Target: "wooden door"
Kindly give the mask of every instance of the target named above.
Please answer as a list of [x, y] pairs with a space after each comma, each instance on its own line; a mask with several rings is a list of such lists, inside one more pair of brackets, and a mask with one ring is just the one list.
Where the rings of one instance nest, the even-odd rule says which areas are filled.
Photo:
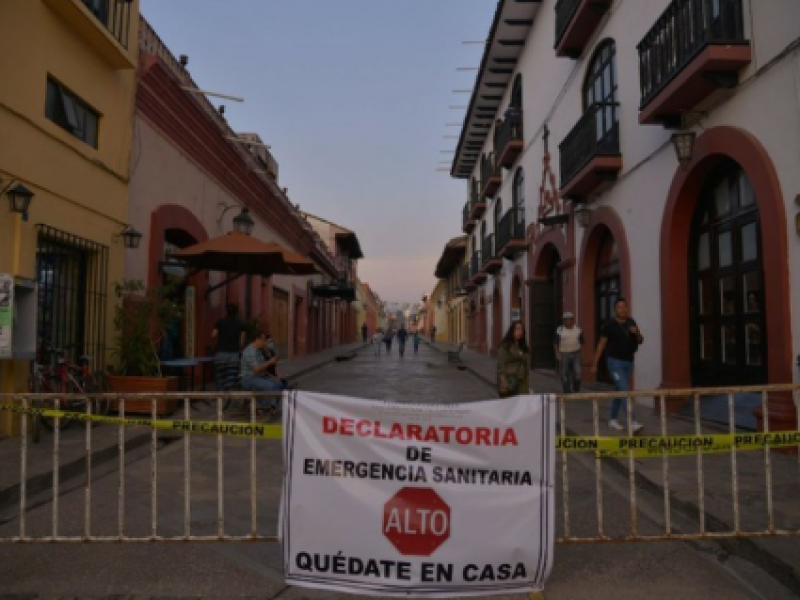
[[276, 351], [281, 358], [288, 358], [289, 336], [289, 296], [287, 292], [273, 287], [273, 298], [271, 324], [271, 332], [275, 346]]
[[531, 288], [530, 313], [531, 327], [531, 359], [532, 368], [542, 368], [553, 369], [556, 365], [553, 343], [554, 332], [557, 326], [556, 315], [556, 291], [554, 281], [534, 282]]

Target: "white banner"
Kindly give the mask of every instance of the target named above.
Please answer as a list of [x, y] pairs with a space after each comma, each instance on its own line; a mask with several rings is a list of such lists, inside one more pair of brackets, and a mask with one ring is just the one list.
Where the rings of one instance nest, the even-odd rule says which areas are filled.
[[426, 404], [375, 401], [306, 392], [289, 395], [284, 415], [286, 466], [282, 512], [282, 527], [286, 581], [292, 585], [372, 595], [443, 597], [519, 593], [541, 591], [552, 564], [554, 533], [554, 397], [524, 396], [483, 402]]

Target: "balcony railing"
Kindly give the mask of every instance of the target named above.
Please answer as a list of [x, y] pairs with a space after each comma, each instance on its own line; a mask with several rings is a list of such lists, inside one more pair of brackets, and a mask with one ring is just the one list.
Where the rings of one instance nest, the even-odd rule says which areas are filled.
[[462, 232], [469, 233], [473, 229], [475, 224], [471, 217], [472, 209], [471, 202], [467, 201], [465, 204], [462, 213]]
[[481, 160], [481, 175], [482, 195], [491, 197], [500, 185], [500, 174], [495, 153], [491, 152], [488, 154], [484, 154]]
[[501, 165], [507, 167], [511, 167], [522, 149], [523, 134], [522, 113], [521, 109], [516, 109], [517, 113], [513, 116], [508, 116], [497, 131], [497, 135], [495, 141], [495, 148]]
[[482, 252], [483, 264], [485, 265], [497, 256], [497, 247], [495, 243], [495, 234], [488, 234], [482, 241]]
[[80, 0], [95, 17], [98, 21], [102, 23], [112, 36], [123, 48], [128, 49], [129, 41], [129, 35], [131, 23], [131, 16], [132, 0]]
[[559, 0], [556, 4], [555, 8], [556, 18], [556, 44], [560, 41], [573, 18], [582, 0]]
[[459, 269], [459, 283], [461, 288], [464, 289], [466, 286], [470, 278], [470, 265], [462, 265]]
[[498, 228], [498, 239], [497, 246], [501, 251], [513, 240], [518, 240], [525, 241], [525, 216], [523, 207], [513, 207], [507, 211], [500, 220]]
[[596, 103], [589, 108], [559, 146], [561, 183], [562, 188], [570, 181], [594, 158], [600, 156], [620, 156], [619, 129], [617, 116], [618, 104], [614, 103]]
[[645, 106], [662, 90], [706, 47], [713, 44], [732, 45], [745, 45], [749, 43], [745, 38], [742, 0], [673, 0], [665, 11], [638, 45], [640, 68], [641, 108]]
[[474, 278], [481, 273], [481, 269], [482, 265], [481, 260], [481, 251], [479, 250], [474, 252], [471, 258], [470, 269], [470, 278]]

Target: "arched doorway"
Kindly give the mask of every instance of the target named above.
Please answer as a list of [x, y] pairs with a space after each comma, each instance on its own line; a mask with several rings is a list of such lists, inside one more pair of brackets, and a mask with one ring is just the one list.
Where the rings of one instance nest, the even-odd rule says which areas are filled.
[[739, 165], [732, 161], [724, 161], [711, 175], [701, 193], [695, 211], [690, 239], [689, 268], [690, 335], [692, 352], [691, 378], [693, 386], [764, 384], [767, 380], [767, 353], [760, 224], [758, 207], [751, 183]]
[[502, 295], [499, 286], [499, 282], [497, 282], [493, 293], [492, 300], [492, 355], [496, 356], [504, 334], [503, 321], [503, 316]]
[[[612, 234], [608, 229], [604, 228], [595, 268], [594, 295], [595, 303], [594, 307], [595, 339], [599, 339], [603, 323], [614, 314], [614, 305], [617, 299], [621, 297], [621, 278], [619, 252], [616, 242]], [[598, 366], [597, 381], [611, 382], [604, 359]]]
[[172, 290], [168, 298], [181, 307], [181, 317], [166, 333], [166, 337], [162, 340], [158, 355], [164, 360], [185, 357], [191, 357], [208, 353], [209, 349], [196, 347], [197, 331], [196, 307], [197, 303], [196, 288], [189, 284], [187, 277], [188, 270], [183, 263], [169, 259], [171, 254], [180, 249], [194, 245], [199, 241], [187, 231], [179, 228], [167, 228], [164, 232], [162, 260], [159, 264], [160, 284]]
[[563, 289], [561, 271], [559, 267], [561, 256], [554, 245], [548, 243], [540, 253], [534, 279], [531, 284], [530, 305], [530, 328], [531, 364], [533, 369], [553, 369], [556, 365], [553, 343], [553, 337], [563, 306]]

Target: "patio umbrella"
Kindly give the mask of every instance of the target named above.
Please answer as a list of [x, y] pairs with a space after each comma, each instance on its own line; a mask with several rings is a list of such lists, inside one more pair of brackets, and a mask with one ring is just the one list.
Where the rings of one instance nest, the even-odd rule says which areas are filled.
[[173, 258], [181, 260], [194, 270], [204, 270], [221, 271], [230, 273], [269, 276], [277, 274], [290, 275], [311, 275], [319, 272], [312, 261], [298, 254], [289, 251], [275, 242], [265, 242], [240, 232], [232, 232], [180, 250], [171, 254]]

